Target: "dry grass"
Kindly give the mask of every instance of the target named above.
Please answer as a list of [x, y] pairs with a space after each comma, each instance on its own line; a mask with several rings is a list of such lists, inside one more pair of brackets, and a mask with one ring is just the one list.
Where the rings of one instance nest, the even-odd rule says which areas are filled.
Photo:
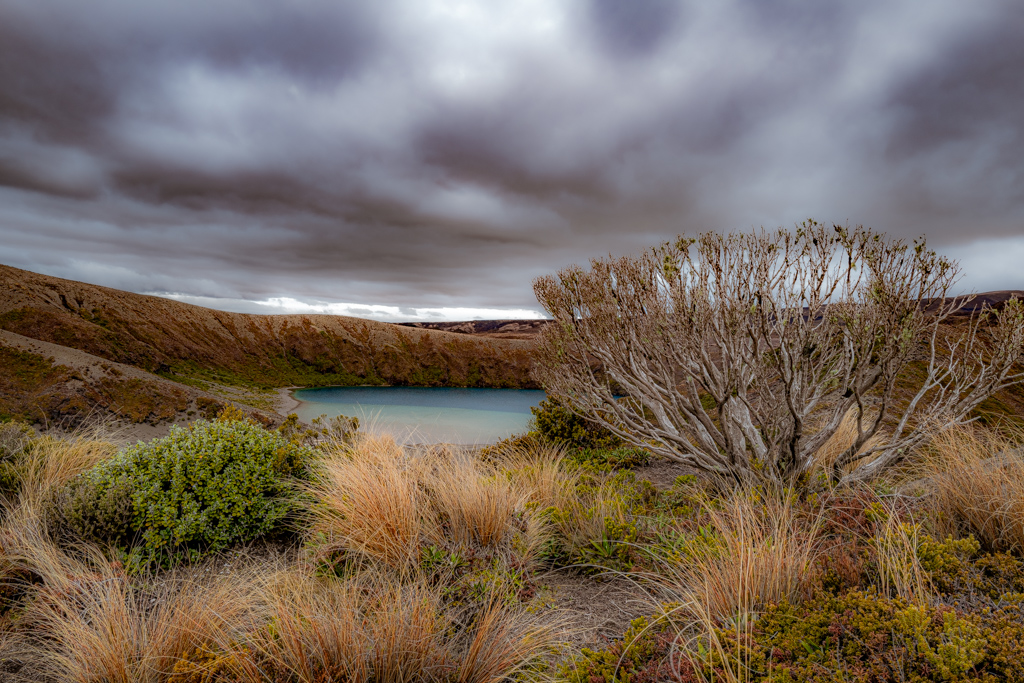
[[317, 501], [310, 510], [311, 533], [318, 541], [321, 552], [330, 553], [339, 550], [353, 552], [396, 569], [407, 568], [418, 561], [420, 544], [424, 528], [431, 521], [424, 518], [430, 511], [419, 483], [422, 477], [421, 469], [390, 436], [360, 436], [352, 448], [336, 449], [326, 452], [317, 464], [315, 480], [308, 490]]
[[810, 586], [814, 561], [819, 551], [819, 520], [802, 518], [794, 509], [786, 492], [763, 493], [739, 491], [729, 495], [716, 504], [709, 500], [704, 506], [710, 532], [706, 546], [692, 549], [689, 560], [667, 567], [665, 579], [676, 600], [717, 623], [735, 620], [742, 621], [755, 614], [766, 604], [788, 600], [794, 603], [804, 597]]
[[1024, 551], [1024, 454], [1020, 449], [1021, 434], [1010, 438], [973, 426], [966, 426], [948, 430], [934, 437], [917, 473], [930, 480], [933, 493], [931, 503], [938, 519], [975, 535], [987, 549], [1002, 551]]
[[708, 521], [702, 541], [691, 546], [682, 561], [666, 562], [656, 581], [665, 591], [665, 597], [679, 605], [666, 616], [679, 625], [681, 655], [702, 662], [713, 652], [721, 658], [725, 680], [732, 683], [751, 678], [745, 651], [731, 652], [718, 634], [724, 629], [739, 643], [749, 640], [757, 614], [767, 605], [785, 600], [796, 603], [809, 595], [814, 577], [812, 569], [820, 550], [820, 518], [804, 518], [795, 511], [788, 491], [758, 492], [740, 490], [717, 500], [705, 499], [702, 512]]
[[517, 513], [521, 512], [527, 496], [497, 470], [472, 457], [459, 455], [449, 450], [438, 449], [426, 458], [430, 468], [423, 481], [429, 492], [429, 498], [435, 509], [434, 517], [443, 523], [436, 531], [467, 545], [474, 544], [491, 547], [498, 546], [515, 527]]
[[530, 665], [556, 645], [556, 630], [523, 611], [510, 609], [497, 600], [486, 601], [478, 611], [469, 612], [444, 605], [440, 590], [418, 581], [403, 583], [392, 574], [366, 572], [349, 579], [317, 578], [291, 570], [276, 575], [266, 588], [271, 627], [255, 633], [239, 656], [236, 675], [242, 681], [287, 680], [308, 683], [330, 680], [383, 683], [428, 680], [464, 681], [470, 683], [506, 680]]
[[43, 499], [81, 473], [89, 469], [99, 462], [113, 456], [117, 450], [117, 444], [106, 437], [102, 429], [80, 431], [61, 438], [49, 434], [30, 439], [18, 460], [19, 474], [21, 482], [20, 499]]
[[144, 683], [167, 680], [176, 663], [198, 648], [219, 643], [252, 627], [258, 602], [254, 568], [235, 569], [222, 575], [212, 566], [165, 574], [148, 584], [131, 582], [116, 563], [109, 562], [96, 547], [58, 545], [49, 535], [43, 515], [31, 499], [9, 511], [0, 534], [0, 569], [9, 595], [21, 595], [22, 608], [18, 612], [18, 633], [8, 632], [1, 656], [29, 663], [21, 673], [22, 680], [99, 681]]
[[431, 544], [455, 544], [517, 553], [520, 565], [530, 562], [541, 542], [541, 528], [533, 513], [524, 508], [530, 494], [496, 468], [478, 459], [441, 448], [414, 456], [399, 446], [388, 436], [359, 436], [351, 447], [329, 451], [321, 457], [310, 492], [317, 502], [310, 507], [311, 533], [319, 552], [327, 556], [340, 550], [397, 570], [409, 570], [419, 563], [421, 548]]
[[254, 627], [259, 614], [260, 598], [252, 572], [237, 568], [226, 574], [200, 569], [164, 575], [150, 586], [137, 586], [111, 567], [70, 566], [73, 583], [69, 590], [41, 589], [30, 604], [25, 619], [38, 631], [49, 637], [39, 648], [38, 658], [62, 680], [81, 682], [144, 683], [168, 680], [181, 661], [204, 649], [225, 647]]
[[508, 448], [500, 454], [500, 462], [528, 499], [539, 511], [554, 507], [559, 512], [548, 520], [552, 532], [564, 542], [568, 551], [573, 552], [605, 538], [608, 520], [621, 524], [628, 522], [630, 517], [621, 493], [610, 474], [591, 474], [596, 478], [605, 478], [593, 485], [580, 487], [582, 472], [577, 468], [568, 466], [562, 449], [538, 444]]
[[931, 598], [930, 581], [927, 573], [922, 567], [917, 552], [920, 540], [918, 525], [903, 521], [894, 506], [889, 504], [885, 521], [877, 531], [872, 541], [878, 566], [878, 588], [883, 595], [895, 595], [917, 604], [927, 604]]
[[578, 470], [567, 467], [562, 448], [537, 444], [527, 447], [508, 447], [498, 454], [497, 460], [502, 469], [507, 472], [525, 496], [526, 500], [542, 509], [550, 507], [565, 508], [576, 500], [576, 487], [580, 478]]
[[[814, 460], [810, 474], [816, 476], [822, 473], [830, 477], [833, 466], [839, 457], [854, 444], [857, 436], [857, 423], [854, 408], [850, 408], [843, 417], [837, 430], [829, 439], [814, 455]], [[863, 460], [845, 467], [843, 473], [848, 474], [858, 467], [870, 462], [874, 456], [869, 456]], [[882, 436], [878, 434], [868, 440], [859, 452], [869, 449], [880, 442]]]

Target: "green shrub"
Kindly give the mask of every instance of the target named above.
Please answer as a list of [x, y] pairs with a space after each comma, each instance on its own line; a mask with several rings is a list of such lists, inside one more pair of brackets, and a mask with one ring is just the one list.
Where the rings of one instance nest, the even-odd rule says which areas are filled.
[[134, 508], [133, 504], [134, 482], [128, 469], [103, 463], [70, 482], [59, 495], [57, 504], [63, 522], [84, 539], [97, 543], [123, 546], [131, 542], [138, 532], [133, 523]]
[[24, 423], [18, 422], [1, 422], [0, 427], [0, 497], [7, 497], [18, 493], [21, 485], [21, 474], [23, 455], [35, 436], [31, 427]]
[[[599, 651], [583, 650], [583, 658], [561, 672], [564, 679], [577, 683], [617, 683], [674, 680], [691, 683], [734, 680], [735, 672], [742, 672], [742, 680], [752, 683], [822, 683], [839, 680], [854, 683], [966, 681], [992, 683], [1024, 680], [1024, 595], [1009, 596], [970, 613], [947, 605], [918, 606], [897, 598], [888, 598], [871, 591], [851, 591], [840, 596], [823, 593], [800, 607], [784, 603], [767, 607], [754, 624], [741, 629], [719, 628], [692, 641], [688, 633], [678, 639], [665, 622], [635, 622], [624, 638]], [[686, 652], [674, 651], [686, 640]]]
[[982, 553], [978, 540], [972, 536], [961, 539], [948, 538], [941, 542], [925, 537], [921, 542], [917, 551], [922, 567], [928, 574], [933, 587], [944, 596], [968, 595], [983, 595], [993, 600], [998, 600], [1004, 595], [1024, 592], [1024, 567], [1019, 559], [1004, 553]]
[[651, 456], [649, 452], [642, 448], [630, 447], [604, 448], [592, 448], [588, 447], [569, 452], [568, 460], [581, 467], [598, 471], [608, 471], [647, 466], [650, 462]]
[[562, 405], [556, 398], [547, 398], [531, 410], [537, 430], [541, 437], [548, 442], [575, 448], [614, 449], [623, 445], [622, 441], [610, 431], [597, 423], [591, 422], [573, 413]]
[[597, 650], [583, 647], [579, 657], [563, 666], [559, 674], [559, 679], [574, 683], [651, 683], [675, 680], [676, 676], [667, 660], [667, 655], [675, 638], [675, 633], [669, 621], [664, 618], [641, 618], [633, 620], [621, 639], [614, 640], [605, 648]]
[[255, 538], [273, 530], [294, 507], [288, 479], [300, 474], [311, 451], [249, 421], [237, 420], [198, 421], [185, 429], [174, 426], [167, 437], [131, 446], [89, 471], [67, 487], [61, 499], [63, 517], [74, 530], [86, 537], [119, 544], [137, 533], [142, 545], [133, 551], [131, 559], [136, 566], [188, 556], [193, 559]]

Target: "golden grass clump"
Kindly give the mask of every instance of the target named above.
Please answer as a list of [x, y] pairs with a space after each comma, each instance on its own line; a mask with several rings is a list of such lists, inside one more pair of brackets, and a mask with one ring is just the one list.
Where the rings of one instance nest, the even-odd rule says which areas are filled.
[[1019, 434], [1008, 437], [970, 425], [950, 429], [936, 435], [920, 464], [920, 474], [931, 482], [933, 510], [940, 513], [937, 517], [938, 522], [946, 521], [953, 528], [946, 530], [951, 533], [958, 530], [973, 534], [987, 549], [994, 551], [1024, 551], [1024, 452], [1021, 448]]
[[325, 453], [315, 465], [316, 473], [309, 490], [316, 502], [310, 511], [312, 537], [319, 537], [319, 551], [327, 553], [343, 549], [383, 563], [394, 568], [404, 568], [418, 561], [420, 544], [424, 527], [432, 521], [423, 517], [429, 513], [420, 484], [422, 467], [408, 457], [404, 450], [388, 436], [360, 436], [352, 449], [334, 449]]
[[703, 544], [691, 546], [683, 560], [664, 564], [662, 584], [668, 588], [673, 599], [700, 621], [715, 624], [745, 620], [759, 611], [764, 605], [784, 601], [797, 602], [807, 595], [813, 579], [812, 568], [819, 552], [820, 520], [807, 518], [797, 513], [787, 491], [766, 492], [741, 490], [725, 495], [717, 502], [707, 499], [703, 504], [703, 513], [708, 521]]
[[252, 571], [235, 568], [229, 573], [219, 574], [211, 567], [167, 574], [148, 585], [136, 585], [111, 567], [86, 566], [70, 567], [74, 581], [70, 589], [60, 590], [43, 587], [29, 604], [25, 619], [50, 638], [40, 647], [39, 659], [64, 680], [77, 682], [144, 683], [169, 680], [177, 665], [199, 650], [230, 648], [232, 643], [256, 626], [261, 598]]
[[116, 562], [109, 562], [95, 546], [59, 544], [49, 535], [44, 517], [31, 498], [9, 511], [0, 533], [0, 577], [8, 594], [21, 595], [17, 632], [8, 632], [0, 658], [14, 657], [29, 664], [19, 675], [25, 680], [40, 680], [44, 673], [62, 681], [79, 682], [106, 681], [113, 683], [166, 681], [175, 664], [197, 649], [216, 644], [222, 648], [233, 637], [252, 629], [256, 622], [258, 598], [255, 569], [243, 567], [219, 574], [214, 565], [163, 574], [157, 579], [133, 583]]
[[308, 490], [316, 501], [310, 508], [311, 537], [321, 555], [342, 551], [404, 571], [419, 562], [421, 549], [427, 545], [451, 543], [497, 550], [515, 545], [521, 562], [529, 561], [538, 544], [539, 526], [524, 506], [528, 495], [497, 468], [474, 457], [440, 448], [419, 454], [409, 453], [387, 436], [362, 435], [350, 446], [326, 451], [315, 466], [316, 475]]
[[38, 436], [27, 441], [17, 459], [17, 472], [20, 483], [20, 495], [21, 499], [45, 497], [65, 485], [75, 477], [100, 462], [113, 456], [117, 449], [116, 443], [104, 437], [100, 430], [83, 430], [62, 438], [50, 435]]
[[495, 547], [515, 528], [516, 513], [522, 511], [526, 496], [496, 469], [471, 456], [462, 456], [444, 449], [438, 449], [426, 457], [430, 467], [424, 481], [436, 513], [435, 518], [441, 520], [442, 526], [435, 530], [453, 538], [459, 543]]
[[[814, 460], [811, 470], [811, 475], [824, 474], [831, 477], [832, 469], [838, 458], [854, 444], [857, 436], [857, 424], [855, 408], [851, 408], [843, 417], [838, 428], [829, 439], [814, 455]], [[872, 460], [874, 456], [868, 456], [864, 460], [848, 465], [843, 473], [847, 474], [857, 467], [866, 464]], [[866, 442], [859, 452], [867, 450], [880, 442], [881, 436], [877, 434]], [[865, 425], [869, 422], [865, 417]]]
[[440, 590], [420, 581], [402, 582], [393, 574], [365, 572], [353, 578], [312, 577], [289, 569], [277, 575], [266, 587], [271, 628], [260, 631], [247, 643], [246, 654], [238, 659], [240, 681], [287, 680], [310, 683], [328, 680], [382, 683], [427, 680], [463, 681], [469, 683], [507, 680], [536, 661], [556, 644], [556, 630], [535, 616], [496, 600], [486, 600], [477, 611], [446, 606]]
[[534, 504], [542, 509], [551, 507], [564, 508], [576, 499], [576, 488], [580, 478], [579, 469], [566, 467], [564, 450], [560, 447], [534, 443], [525, 445], [506, 447], [500, 451], [495, 459], [500, 467], [509, 474], [512, 480], [521, 490], [527, 501]]
[[932, 596], [929, 576], [922, 566], [918, 554], [920, 539], [919, 525], [903, 521], [894, 505], [886, 505], [886, 518], [871, 540], [878, 568], [878, 586], [882, 595], [900, 597], [912, 603], [923, 605], [928, 604]]

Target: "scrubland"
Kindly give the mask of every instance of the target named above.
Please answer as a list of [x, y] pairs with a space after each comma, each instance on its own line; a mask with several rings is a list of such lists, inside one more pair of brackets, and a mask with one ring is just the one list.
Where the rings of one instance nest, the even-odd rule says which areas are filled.
[[[532, 432], [473, 453], [438, 447], [413, 451], [341, 419], [306, 427], [293, 420], [273, 431], [232, 410], [152, 442], [119, 447], [99, 434], [40, 436], [18, 423], [0, 424], [0, 679], [14, 681], [274, 682], [551, 680], [590, 683], [674, 681], [1024, 681], [1024, 463], [1015, 432], [968, 428], [942, 433], [887, 479], [837, 489], [822, 475], [851, 434], [840, 429], [812, 477], [793, 489], [766, 485], [723, 490], [691, 474], [659, 487], [649, 481], [650, 456], [548, 404]], [[626, 585], [643, 617], [620, 624], [618, 637], [601, 639], [585, 633], [548, 584], [555, 573], [583, 585]]]

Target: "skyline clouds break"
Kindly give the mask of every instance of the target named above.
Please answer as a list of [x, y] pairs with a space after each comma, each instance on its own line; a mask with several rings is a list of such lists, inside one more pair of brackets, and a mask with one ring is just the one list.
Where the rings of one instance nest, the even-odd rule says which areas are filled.
[[594, 256], [635, 252], [685, 232], [788, 226], [807, 218], [869, 226], [905, 239], [926, 235], [931, 246], [963, 263], [965, 290], [1024, 289], [1024, 39], [1024, 12], [1010, 0], [803, 3], [792, 0], [674, 2], [667, 0], [524, 0], [519, 3], [303, 0], [248, 3], [0, 0], [0, 263], [66, 278], [245, 312], [329, 312], [394, 320], [535, 317], [531, 279]]

